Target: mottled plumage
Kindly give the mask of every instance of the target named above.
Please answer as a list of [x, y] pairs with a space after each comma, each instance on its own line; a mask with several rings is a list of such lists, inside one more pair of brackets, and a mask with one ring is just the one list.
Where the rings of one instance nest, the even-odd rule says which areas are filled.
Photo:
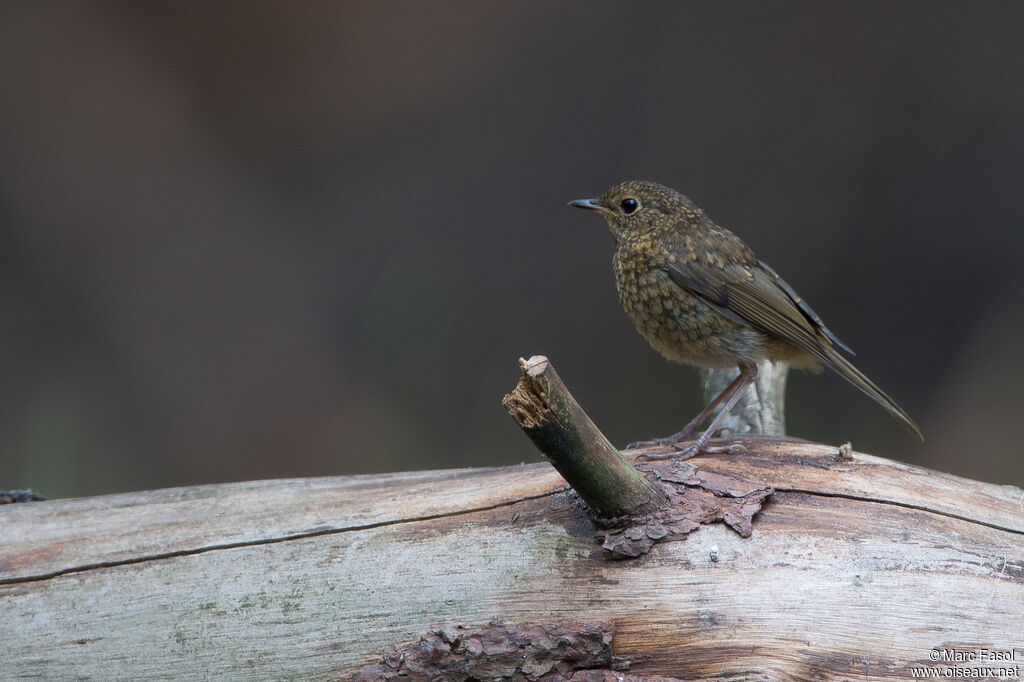
[[838, 348], [851, 352], [784, 280], [733, 233], [715, 224], [688, 198], [671, 189], [649, 181], [629, 181], [609, 189], [595, 199], [573, 201], [572, 205], [600, 212], [607, 221], [617, 245], [613, 263], [617, 293], [627, 315], [654, 348], [670, 360], [711, 368], [740, 367], [741, 377], [678, 434], [655, 442], [673, 442], [688, 437], [716, 404], [726, 399], [726, 406], [706, 433], [686, 451], [692, 455], [704, 447], [721, 419], [756, 375], [756, 362], [767, 359], [814, 370], [824, 364], [877, 401], [887, 412], [917, 436], [922, 434], [909, 415], [883, 391], [844, 358]]

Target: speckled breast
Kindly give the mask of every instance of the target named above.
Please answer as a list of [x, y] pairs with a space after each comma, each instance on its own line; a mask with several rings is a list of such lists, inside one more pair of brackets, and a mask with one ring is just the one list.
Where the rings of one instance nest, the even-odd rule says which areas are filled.
[[755, 362], [766, 357], [766, 337], [759, 331], [728, 319], [672, 280], [661, 264], [651, 259], [651, 242], [644, 240], [621, 242], [613, 258], [615, 280], [620, 302], [629, 318], [654, 349], [670, 360], [707, 367], [723, 368], [736, 366], [739, 361]]

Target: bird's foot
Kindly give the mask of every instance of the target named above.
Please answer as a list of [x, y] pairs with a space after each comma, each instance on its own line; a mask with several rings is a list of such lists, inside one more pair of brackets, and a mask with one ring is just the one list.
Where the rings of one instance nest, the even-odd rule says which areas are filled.
[[674, 446], [678, 445], [679, 441], [685, 439], [677, 438], [674, 435], [669, 437], [652, 439], [641, 441], [631, 442], [627, 444], [626, 449], [632, 449], [670, 445]]
[[681, 461], [691, 458], [701, 453], [710, 454], [732, 454], [746, 449], [741, 443], [734, 443], [727, 445], [709, 445], [699, 439], [685, 447], [680, 442], [667, 439], [656, 439], [649, 441], [645, 441], [638, 444], [631, 444], [628, 448], [639, 447], [646, 447], [650, 445], [672, 445], [672, 450], [668, 452], [650, 453], [640, 453], [638, 457], [651, 461], [655, 460], [674, 459]]
[[633, 449], [647, 447], [668, 445], [677, 446], [680, 442], [691, 440], [695, 431], [699, 421], [695, 420], [683, 428], [683, 429], [676, 433], [666, 437], [634, 442], [627, 444], [627, 449]]

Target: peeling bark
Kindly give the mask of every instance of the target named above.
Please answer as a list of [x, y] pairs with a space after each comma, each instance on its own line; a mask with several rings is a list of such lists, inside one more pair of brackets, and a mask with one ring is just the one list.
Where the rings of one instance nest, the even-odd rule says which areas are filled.
[[402, 647], [390, 647], [384, 654], [380, 662], [363, 668], [354, 675], [353, 682], [375, 682], [399, 678], [413, 682], [481, 680], [520, 680], [524, 682], [562, 682], [572, 679], [574, 672], [582, 670], [609, 669], [614, 663], [610, 645], [615, 627], [608, 620], [586, 623], [561, 623], [546, 625], [521, 625], [508, 627], [496, 623], [475, 631], [459, 626], [438, 629], [422, 637], [415, 643]]
[[607, 557], [615, 559], [633, 558], [646, 554], [656, 542], [682, 540], [701, 525], [722, 521], [744, 538], [751, 536], [753, 517], [761, 508], [764, 501], [772, 492], [772, 488], [730, 476], [700, 471], [695, 463], [660, 460], [638, 464], [640, 470], [659, 480], [669, 500], [667, 505], [653, 514], [645, 517], [626, 517], [598, 524], [603, 529], [598, 536]]
[[630, 661], [613, 656], [610, 648], [615, 627], [609, 620], [585, 623], [572, 622], [544, 625], [526, 625], [506, 626], [496, 623], [472, 632], [460, 625], [434, 630], [410, 645], [388, 647], [378, 663], [365, 666], [354, 675], [353, 682], [384, 682], [395, 679], [417, 682], [466, 682], [474, 680], [521, 682], [710, 682], [709, 678], [693, 679], [633, 674], [628, 671]]

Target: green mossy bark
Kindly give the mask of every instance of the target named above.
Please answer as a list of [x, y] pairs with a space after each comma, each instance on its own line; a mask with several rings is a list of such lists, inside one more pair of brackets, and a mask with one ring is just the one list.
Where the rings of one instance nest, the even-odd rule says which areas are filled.
[[611, 518], [619, 516], [647, 514], [668, 502], [666, 496], [624, 459], [581, 408], [561, 381], [550, 362], [543, 356], [534, 356], [528, 361], [520, 360], [523, 376], [515, 389], [503, 399], [503, 404], [531, 440], [587, 504], [601, 517]]

